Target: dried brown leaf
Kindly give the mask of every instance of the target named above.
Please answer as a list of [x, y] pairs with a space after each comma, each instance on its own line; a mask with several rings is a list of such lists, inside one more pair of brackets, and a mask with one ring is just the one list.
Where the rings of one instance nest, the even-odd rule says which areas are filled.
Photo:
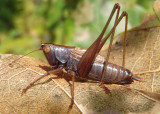
[[[132, 91], [136, 91], [148, 98], [153, 100], [157, 102], [158, 103], [160, 103], [160, 57], [160, 27], [155, 27], [157, 28], [152, 28], [144, 30], [136, 31], [129, 32], [127, 36], [126, 63], [126, 68], [130, 69], [134, 74], [136, 74], [143, 79], [144, 82], [134, 82], [134, 83], [130, 85], [130, 89], [132, 89]], [[119, 65], [123, 64], [122, 63], [122, 58], [123, 40], [123, 36], [118, 36], [112, 48], [111, 56], [110, 57], [110, 61]], [[104, 55], [106, 55], [105, 48], [103, 52], [100, 52]]]

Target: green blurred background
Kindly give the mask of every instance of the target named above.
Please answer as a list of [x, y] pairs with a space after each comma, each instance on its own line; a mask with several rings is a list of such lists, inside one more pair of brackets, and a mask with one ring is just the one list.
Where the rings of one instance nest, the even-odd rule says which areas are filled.
[[[129, 15], [129, 19], [128, 28], [132, 28], [138, 26], [141, 22], [145, 14], [152, 12], [152, 4], [154, 0], [0, 0], [0, 53], [2, 54], [7, 53], [18, 54], [22, 55], [39, 48], [41, 41], [44, 43], [51, 43], [64, 45], [71, 46], [75, 46], [83, 48], [88, 48], [93, 42], [97, 37], [100, 33], [115, 3], [119, 3], [121, 7], [121, 11], [127, 11]], [[120, 32], [124, 31], [124, 18], [116, 30], [116, 34], [120, 33]], [[29, 55], [34, 57], [43, 58], [41, 52], [36, 52]], [[114, 18], [110, 25], [108, 31], [112, 27], [114, 23]]]

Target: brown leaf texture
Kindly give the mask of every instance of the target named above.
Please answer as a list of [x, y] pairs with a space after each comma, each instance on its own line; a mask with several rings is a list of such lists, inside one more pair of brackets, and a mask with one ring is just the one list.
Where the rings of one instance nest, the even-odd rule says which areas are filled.
[[[75, 103], [70, 113], [86, 113], [84, 114], [93, 113], [117, 113], [121, 112], [126, 113], [155, 113], [160, 112], [159, 105], [160, 99], [160, 59], [160, 27], [155, 28], [146, 29], [139, 31], [133, 31], [129, 32], [127, 36], [126, 61], [126, 68], [130, 69], [133, 73], [138, 74], [139, 77], [143, 78], [144, 82], [138, 82], [136, 81], [132, 84], [124, 86], [116, 85], [106, 85], [111, 91], [111, 95], [105, 93], [98, 85], [99, 84], [92, 81], [81, 81], [77, 79], [75, 83]], [[71, 80], [70, 76], [65, 74], [57, 79], [52, 79], [58, 77], [52, 74], [41, 80], [37, 84], [32, 87], [22, 96], [21, 95], [22, 90], [33, 81], [39, 77], [47, 71], [51, 69], [49, 65], [40, 60], [30, 57], [24, 57], [15, 63], [7, 67], [0, 71], [0, 113], [49, 113], [66, 113], [70, 102], [71, 94], [71, 89], [69, 83], [65, 80], [66, 78]], [[116, 43], [112, 47], [111, 55], [109, 61], [118, 65], [122, 65], [122, 50], [123, 44], [121, 43], [123, 38], [119, 37], [115, 41]], [[0, 68], [2, 68], [7, 64], [19, 57], [20, 56], [14, 55], [1, 55], [0, 64]], [[106, 54], [106, 50], [105, 47], [101, 53], [104, 57]]]
[[[149, 99], [154, 101], [159, 104], [160, 102], [160, 42], [160, 27], [155, 27], [157, 28], [153, 28], [128, 32], [127, 38], [126, 55], [126, 68], [129, 69], [135, 74], [140, 77], [141, 77], [144, 82], [138, 82], [136, 81], [128, 87], [127, 88], [137, 92], [142, 95]], [[118, 65], [122, 65], [122, 61], [123, 43], [123, 37], [122, 35], [117, 37], [112, 48], [110, 59], [109, 61]], [[105, 50], [101, 52], [102, 55], [106, 55], [106, 50], [107, 46], [103, 49]]]

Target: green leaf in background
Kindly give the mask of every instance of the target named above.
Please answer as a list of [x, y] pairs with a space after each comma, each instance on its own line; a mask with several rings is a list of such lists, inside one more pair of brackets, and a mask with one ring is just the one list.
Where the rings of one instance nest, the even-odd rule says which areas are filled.
[[[37, 1], [29, 0], [26, 1], [10, 0], [5, 1], [1, 0], [0, 1], [0, 53], [8, 53], [25, 54], [30, 50], [39, 49], [41, 41], [45, 43], [53, 43], [63, 45], [73, 46], [77, 46], [83, 48], [88, 48], [94, 41], [97, 38], [105, 24], [115, 3], [119, 3], [121, 7], [121, 12], [124, 11], [128, 12], [129, 17], [128, 28], [132, 28], [136, 26], [140, 25], [144, 16], [147, 12], [152, 13], [152, 4], [153, 0], [75, 0], [35, 0]], [[116, 30], [116, 35], [124, 31], [124, 18], [118, 26]], [[111, 29], [114, 23], [114, 17], [106, 33]], [[37, 56], [36, 53], [32, 53], [33, 56]]]

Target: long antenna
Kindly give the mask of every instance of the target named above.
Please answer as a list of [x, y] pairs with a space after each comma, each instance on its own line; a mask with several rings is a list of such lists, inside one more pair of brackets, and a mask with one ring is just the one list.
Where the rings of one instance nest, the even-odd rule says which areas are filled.
[[34, 50], [20, 57], [16, 59], [10, 63], [6, 65], [2, 68], [1, 67], [0, 71], [7, 67], [8, 66], [14, 63], [20, 59], [36, 51], [42, 50], [40, 49], [42, 48], [35, 50]]

